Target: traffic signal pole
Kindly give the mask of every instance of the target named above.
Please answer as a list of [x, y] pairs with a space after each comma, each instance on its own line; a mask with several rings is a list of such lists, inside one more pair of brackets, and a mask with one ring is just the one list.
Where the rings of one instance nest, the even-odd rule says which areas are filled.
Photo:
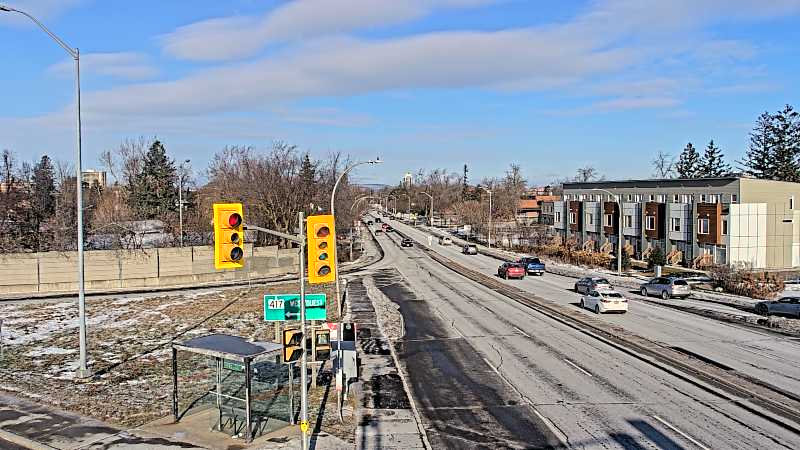
[[298, 244], [300, 249], [299, 258], [300, 309], [301, 334], [302, 338], [301, 347], [302, 347], [301, 368], [301, 402], [300, 425], [302, 436], [302, 450], [308, 450], [309, 446], [309, 438], [308, 403], [307, 348], [307, 341], [305, 293], [306, 250], [305, 225], [305, 218], [303, 212], [298, 212], [298, 235], [292, 235], [252, 225], [244, 225], [245, 230], [251, 229], [289, 240]]
[[302, 450], [308, 450], [309, 445], [308, 432], [309, 427], [307, 406], [307, 349], [306, 311], [305, 298], [305, 284], [304, 280], [305, 268], [305, 251], [304, 214], [302, 211], [298, 213], [298, 226], [300, 242], [299, 274], [300, 288], [300, 313], [302, 344], [301, 373], [301, 419], [300, 426], [302, 433]]

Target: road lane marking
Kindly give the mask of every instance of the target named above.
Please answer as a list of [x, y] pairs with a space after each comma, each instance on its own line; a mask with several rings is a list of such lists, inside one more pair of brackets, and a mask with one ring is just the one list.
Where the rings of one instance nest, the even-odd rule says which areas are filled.
[[486, 364], [490, 366], [495, 373], [499, 376], [504, 379], [498, 370], [488, 359], [484, 358], [482, 358], [486, 363]]
[[574, 367], [585, 374], [590, 377], [593, 377], [593, 375], [581, 367], [569, 360], [565, 358], [564, 361], [570, 365]]
[[700, 448], [704, 450], [710, 450], [710, 449], [688, 435], [663, 419], [656, 415], [651, 416], [664, 425], [680, 435]]
[[522, 330], [517, 327], [514, 327], [515, 330], [524, 336], [528, 338], [532, 337], [526, 333]]

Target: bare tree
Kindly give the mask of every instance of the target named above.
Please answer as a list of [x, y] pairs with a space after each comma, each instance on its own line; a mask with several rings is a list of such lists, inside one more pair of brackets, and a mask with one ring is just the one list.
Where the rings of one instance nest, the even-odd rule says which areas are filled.
[[599, 175], [598, 171], [594, 166], [590, 165], [585, 166], [577, 169], [574, 179], [575, 182], [583, 182], [600, 181], [603, 177]]
[[660, 179], [673, 178], [675, 175], [675, 156], [660, 150], [651, 162], [654, 170], [653, 176]]

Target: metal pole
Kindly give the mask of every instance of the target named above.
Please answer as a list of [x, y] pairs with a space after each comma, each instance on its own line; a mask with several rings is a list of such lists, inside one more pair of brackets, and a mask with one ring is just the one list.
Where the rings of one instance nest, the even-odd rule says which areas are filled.
[[251, 399], [251, 359], [244, 359], [245, 381], [245, 414], [247, 423], [245, 428], [246, 434], [245, 440], [247, 443], [252, 442], [253, 438], [252, 425], [252, 420], [251, 416], [252, 412]]
[[622, 204], [619, 196], [617, 196], [617, 202], [619, 214], [618, 239], [618, 243], [617, 268], [618, 276], [621, 276], [622, 272], [622, 252], [624, 251], [623, 244], [623, 213]]
[[[183, 211], [182, 188], [182, 173], [179, 173], [179, 227], [180, 238], [179, 239], [180, 243], [180, 247], [183, 247], [183, 224], [182, 226], [183, 218]], [[179, 172], [183, 165], [179, 166]]]
[[300, 425], [302, 433], [302, 449], [307, 450], [309, 445], [308, 436], [308, 416], [307, 405], [308, 401], [307, 396], [307, 342], [305, 292], [305, 283], [304, 279], [305, 265], [305, 249], [304, 214], [302, 211], [298, 213], [298, 222], [299, 236], [303, 242], [300, 245], [300, 273], [299, 277], [300, 285], [300, 313], [302, 344], [301, 375], [301, 421]]
[[76, 47], [74, 56], [75, 66], [76, 112], [76, 185], [77, 189], [76, 193], [77, 221], [78, 273], [79, 295], [78, 301], [79, 317], [79, 345], [80, 349], [79, 368], [77, 374], [78, 378], [85, 378], [90, 375], [87, 366], [87, 341], [84, 276], [84, 251], [83, 218], [82, 173], [81, 155], [82, 149], [81, 114], [80, 63], [80, 52]]
[[174, 347], [172, 347], [172, 380], [173, 384], [172, 401], [172, 410], [175, 424], [179, 421], [178, 400], [178, 378], [177, 355], [177, 349]]
[[491, 248], [491, 242], [492, 220], [492, 191], [490, 190], [488, 191], [489, 195], [489, 220], [488, 241], [488, 248]]

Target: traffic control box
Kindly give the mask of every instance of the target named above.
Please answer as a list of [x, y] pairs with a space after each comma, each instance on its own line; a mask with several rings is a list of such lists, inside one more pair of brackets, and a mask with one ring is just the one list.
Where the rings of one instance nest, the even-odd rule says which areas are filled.
[[282, 341], [283, 349], [282, 359], [283, 363], [291, 363], [300, 359], [303, 353], [302, 345], [303, 333], [297, 329], [285, 329], [283, 332], [283, 337]]
[[307, 218], [306, 227], [308, 250], [308, 280], [309, 284], [316, 284], [329, 283], [336, 280], [335, 271], [336, 266], [335, 249], [336, 244], [335, 225], [335, 220], [333, 215], [314, 215]]
[[243, 208], [242, 203], [216, 203], [213, 205], [214, 223], [214, 264], [216, 269], [234, 269], [243, 268], [245, 263], [244, 254], [244, 231]]

